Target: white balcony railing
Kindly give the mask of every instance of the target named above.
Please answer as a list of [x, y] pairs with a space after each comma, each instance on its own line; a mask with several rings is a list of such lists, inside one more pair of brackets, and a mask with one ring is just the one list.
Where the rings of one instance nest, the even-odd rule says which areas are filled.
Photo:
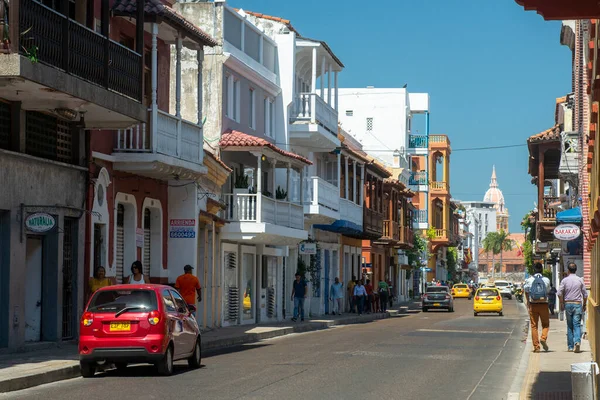
[[250, 194], [242, 193], [240, 194], [225, 194], [224, 196], [227, 207], [225, 211], [225, 219], [234, 222], [249, 222], [268, 223], [298, 229], [304, 229], [304, 219], [303, 206], [283, 200], [276, 200], [267, 196], [261, 195], [260, 200], [260, 214], [258, 208], [259, 198], [257, 194]]
[[340, 199], [340, 219], [343, 220], [349, 221], [353, 223], [362, 227], [363, 223], [363, 208], [357, 204], [351, 201], [344, 199]]
[[304, 121], [316, 124], [320, 124], [337, 137], [338, 116], [338, 112], [335, 110], [320, 97], [315, 93], [300, 93], [296, 98], [294, 102], [294, 107], [291, 118], [293, 122], [298, 121]]
[[201, 126], [177, 117], [165, 112], [158, 110], [157, 114], [156, 133], [156, 143], [152, 143], [152, 132], [148, 132], [148, 124], [140, 124], [128, 129], [118, 130], [116, 152], [139, 152], [158, 153], [197, 163], [202, 163], [203, 159], [203, 134]]
[[319, 177], [312, 177], [306, 178], [306, 183], [305, 187], [308, 189], [305, 193], [305, 204], [309, 204], [312, 206], [322, 206], [334, 211], [339, 211], [340, 205], [339, 188]]

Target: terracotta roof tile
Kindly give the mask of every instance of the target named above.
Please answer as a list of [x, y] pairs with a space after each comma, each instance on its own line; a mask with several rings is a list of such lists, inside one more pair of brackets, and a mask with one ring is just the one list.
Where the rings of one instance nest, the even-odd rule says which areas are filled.
[[219, 146], [224, 149], [228, 147], [266, 147], [284, 156], [298, 160], [308, 165], [312, 165], [311, 161], [304, 157], [294, 153], [286, 151], [276, 146], [272, 143], [264, 139], [257, 137], [239, 131], [229, 130], [223, 133], [219, 142]]
[[[294, 32], [299, 35], [299, 32], [291, 25], [290, 20], [284, 19], [279, 17], [267, 15], [261, 13], [244, 10], [243, 10], [246, 14], [251, 15], [255, 17], [273, 21], [281, 23], [285, 25], [289, 30]], [[241, 10], [236, 8], [235, 10], [237, 11]]]
[[[160, 16], [173, 25], [184, 30], [186, 34], [196, 41], [204, 45], [212, 47], [217, 45], [217, 41], [172, 8], [164, 4], [159, 0], [145, 0], [144, 10], [147, 15], [156, 16]], [[134, 15], [137, 11], [137, 0], [116, 0], [112, 7], [112, 11], [119, 15]]]
[[215, 161], [228, 172], [231, 173], [233, 170], [229, 167], [219, 158], [214, 154], [209, 151], [205, 150], [204, 149], [204, 154], [207, 155]]
[[554, 141], [558, 141], [561, 139], [560, 130], [560, 126], [556, 125], [551, 128], [537, 134], [533, 135], [528, 138], [528, 143], [535, 144], [533, 143], [538, 143]]

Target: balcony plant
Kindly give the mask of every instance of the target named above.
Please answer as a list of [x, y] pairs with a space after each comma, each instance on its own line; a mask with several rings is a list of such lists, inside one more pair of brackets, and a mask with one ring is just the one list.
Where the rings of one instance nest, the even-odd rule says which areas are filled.
[[276, 199], [279, 200], [287, 200], [287, 196], [288, 192], [280, 187], [281, 186], [278, 186], [276, 192]]

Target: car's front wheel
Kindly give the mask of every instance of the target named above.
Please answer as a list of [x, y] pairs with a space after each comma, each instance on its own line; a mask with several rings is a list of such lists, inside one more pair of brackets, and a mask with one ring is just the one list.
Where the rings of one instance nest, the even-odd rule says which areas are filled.
[[94, 362], [87, 362], [81, 361], [80, 364], [80, 368], [81, 376], [85, 378], [89, 378], [94, 376], [96, 371], [96, 363]]
[[156, 365], [159, 374], [165, 376], [170, 376], [173, 372], [173, 351], [172, 346], [169, 346], [166, 351], [163, 357]]
[[195, 345], [194, 352], [190, 358], [188, 358], [188, 364], [190, 368], [192, 368], [196, 369], [201, 367], [201, 343], [200, 338], [198, 338]]
[[474, 312], [474, 315], [475, 317], [479, 315], [478, 314], [477, 312]]
[[503, 316], [503, 312], [499, 312], [499, 316]]
[[427, 308], [423, 307], [422, 310], [423, 312], [427, 312], [429, 310]]

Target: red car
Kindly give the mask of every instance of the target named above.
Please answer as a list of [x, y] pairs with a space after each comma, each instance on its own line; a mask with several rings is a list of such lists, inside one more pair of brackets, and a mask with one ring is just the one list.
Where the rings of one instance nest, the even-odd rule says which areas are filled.
[[179, 293], [171, 287], [162, 285], [143, 284], [139, 285], [119, 285], [104, 287], [95, 292], [89, 302], [81, 319], [79, 349], [81, 373], [82, 377], [92, 377], [95, 373], [98, 362], [112, 363], [119, 369], [126, 368], [128, 363], [150, 363], [155, 365], [161, 375], [170, 375], [173, 371], [173, 364], [175, 360], [187, 359], [190, 367], [199, 368], [201, 364], [201, 335], [194, 315]]

